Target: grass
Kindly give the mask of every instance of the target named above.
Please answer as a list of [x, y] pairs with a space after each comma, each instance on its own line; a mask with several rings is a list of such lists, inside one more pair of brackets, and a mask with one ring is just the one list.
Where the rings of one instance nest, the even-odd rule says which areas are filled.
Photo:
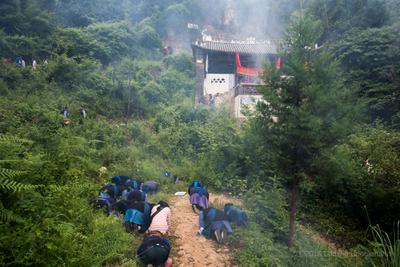
[[390, 237], [388, 233], [381, 229], [379, 225], [374, 226], [370, 226], [371, 232], [372, 232], [373, 242], [371, 242], [373, 249], [373, 253], [374, 255], [372, 264], [373, 266], [392, 267], [400, 267], [400, 220], [395, 225], [392, 238]]

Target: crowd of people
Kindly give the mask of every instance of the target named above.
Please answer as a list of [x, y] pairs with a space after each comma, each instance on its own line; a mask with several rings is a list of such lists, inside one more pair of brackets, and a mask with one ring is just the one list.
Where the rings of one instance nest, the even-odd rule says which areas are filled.
[[239, 227], [243, 227], [247, 225], [248, 218], [246, 213], [241, 208], [230, 203], [225, 204], [223, 211], [213, 207], [209, 207], [209, 194], [200, 181], [194, 180], [188, 189], [189, 196], [189, 200], [194, 212], [199, 211], [199, 227], [198, 234], [203, 235], [207, 238], [213, 238], [219, 243], [225, 244], [227, 242], [229, 234], [234, 233], [231, 224], [234, 223]]
[[[129, 233], [143, 235], [143, 240], [136, 252], [137, 257], [144, 266], [151, 264], [154, 267], [160, 266], [169, 267], [172, 265], [172, 260], [169, 256], [171, 249], [171, 245], [168, 238], [171, 225], [172, 214], [167, 201], [160, 201], [157, 203], [149, 203], [147, 197], [150, 194], [156, 194], [160, 189], [160, 184], [155, 181], [148, 181], [144, 182], [127, 176], [113, 176], [108, 183], [101, 187], [99, 195], [92, 203], [95, 208], [104, 210], [106, 215], [121, 218], [125, 230]], [[240, 227], [247, 225], [247, 214], [237, 206], [227, 202], [222, 210], [213, 207], [209, 207], [209, 194], [206, 189], [200, 181], [194, 180], [188, 187], [189, 200], [194, 212], [198, 213], [199, 217], [199, 227], [198, 234], [206, 237], [215, 239], [218, 243], [225, 244], [229, 234], [234, 233], [231, 224], [233, 223]], [[171, 181], [175, 183], [178, 181], [178, 177], [166, 172], [164, 177], [171, 177]]]
[[[25, 68], [27, 66], [26, 62], [22, 56], [17, 56], [15, 60], [15, 65], [18, 67]], [[37, 59], [32, 58], [32, 68], [35, 69], [37, 68], [38, 64], [39, 63], [35, 60]], [[48, 60], [46, 57], [43, 61], [43, 65], [47, 65], [48, 64]], [[10, 61], [8, 60], [2, 60], [4, 64], [5, 63], [10, 63]]]
[[128, 176], [113, 176], [110, 181], [101, 188], [99, 197], [93, 201], [94, 208], [103, 209], [107, 215], [114, 215], [121, 218], [126, 231], [133, 234], [143, 234], [143, 240], [136, 253], [139, 260], [145, 267], [149, 264], [155, 267], [159, 266], [163, 266], [167, 267], [172, 265], [172, 260], [169, 256], [171, 246], [168, 237], [171, 224], [171, 211], [167, 202], [163, 201], [154, 204], [147, 202], [147, 195], [157, 193], [160, 189], [160, 184], [155, 181], [150, 181], [142, 182]]

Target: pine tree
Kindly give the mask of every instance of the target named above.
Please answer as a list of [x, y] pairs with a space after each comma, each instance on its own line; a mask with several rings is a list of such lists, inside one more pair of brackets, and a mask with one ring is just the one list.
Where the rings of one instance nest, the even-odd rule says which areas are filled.
[[[323, 150], [331, 147], [348, 134], [351, 130], [354, 117], [356, 104], [352, 97], [352, 89], [345, 87], [338, 70], [338, 64], [322, 49], [315, 46], [322, 33], [322, 28], [320, 23], [307, 16], [297, 15], [293, 20], [288, 30], [283, 47], [283, 55], [284, 63], [282, 68], [278, 71], [271, 66], [266, 69], [266, 85], [263, 91], [264, 98], [268, 104], [264, 104], [261, 108], [262, 120], [267, 121], [268, 125], [265, 129], [265, 136], [272, 145], [275, 153], [276, 165], [280, 174], [291, 179], [291, 192], [288, 246], [289, 250], [293, 246], [295, 231], [295, 222], [298, 206], [300, 185], [303, 180], [318, 177], [319, 163]], [[275, 115], [279, 120], [273, 122], [270, 118]]]

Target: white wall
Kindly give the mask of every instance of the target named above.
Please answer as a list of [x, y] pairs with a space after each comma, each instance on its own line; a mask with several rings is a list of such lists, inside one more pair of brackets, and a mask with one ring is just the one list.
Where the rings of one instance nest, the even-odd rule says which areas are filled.
[[255, 111], [256, 105], [259, 101], [265, 101], [262, 99], [262, 95], [239, 95], [235, 97], [234, 117], [237, 118], [245, 118], [244, 114], [241, 112], [244, 107], [247, 106], [251, 111]]
[[235, 81], [235, 75], [233, 74], [208, 74], [207, 72], [204, 82], [204, 93], [206, 97], [209, 93], [210, 94], [214, 95], [218, 93], [221, 94], [228, 92], [230, 89], [234, 87]]

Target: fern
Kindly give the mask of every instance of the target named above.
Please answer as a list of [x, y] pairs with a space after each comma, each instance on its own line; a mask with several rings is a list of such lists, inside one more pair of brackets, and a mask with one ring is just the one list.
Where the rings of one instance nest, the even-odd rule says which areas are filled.
[[41, 186], [37, 185], [25, 184], [19, 182], [13, 181], [9, 179], [1, 178], [0, 181], [0, 190], [2, 190], [14, 192], [19, 192], [25, 190], [32, 190], [37, 188]]
[[11, 179], [20, 175], [24, 173], [25, 172], [8, 169], [2, 168], [0, 166], [0, 178], [9, 178]]
[[[32, 190], [42, 186], [38, 185], [25, 184], [12, 180], [12, 179], [24, 173], [23, 171], [19, 171], [2, 168], [0, 166], [0, 191], [6, 191], [14, 193], [19, 192], [25, 190]], [[13, 221], [18, 222], [22, 222], [22, 218], [15, 214], [11, 211], [5, 208], [0, 201], [0, 221], [5, 222]]]
[[3, 207], [1, 207], [0, 210], [0, 221], [3, 222], [8, 222], [12, 221], [17, 222], [21, 222], [24, 220], [21, 217], [15, 214], [11, 211], [6, 209]]
[[24, 173], [25, 172], [1, 168], [0, 166], [0, 190], [8, 191], [13, 192], [19, 192], [23, 190], [30, 190], [35, 189], [39, 187], [38, 185], [24, 184], [16, 181], [10, 180], [12, 179]]
[[0, 143], [10, 143], [17, 144], [15, 143], [24, 144], [29, 144], [34, 143], [30, 140], [24, 139], [9, 135], [0, 135]]

